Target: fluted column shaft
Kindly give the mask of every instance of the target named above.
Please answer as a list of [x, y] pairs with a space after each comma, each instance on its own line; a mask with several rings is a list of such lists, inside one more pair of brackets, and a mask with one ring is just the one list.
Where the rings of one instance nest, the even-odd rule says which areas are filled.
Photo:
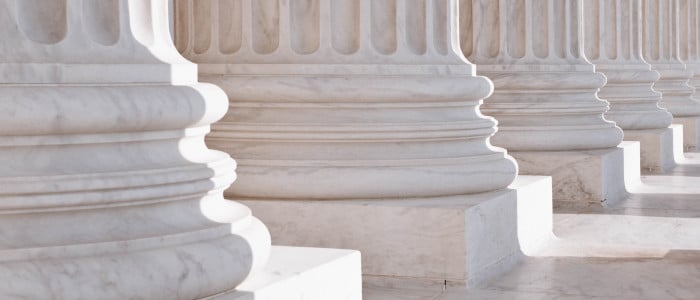
[[608, 104], [597, 97], [597, 90], [606, 83], [605, 76], [595, 72], [594, 66], [585, 59], [582, 47], [583, 37], [581, 27], [582, 8], [580, 0], [537, 0], [529, 1], [507, 0], [461, 0], [461, 39], [462, 49], [469, 60], [477, 65], [477, 73], [492, 78], [495, 88], [494, 94], [486, 100], [481, 109], [485, 114], [495, 117], [499, 123], [499, 132], [491, 139], [495, 145], [516, 151], [579, 150], [608, 148], [616, 146], [622, 140], [622, 132], [615, 124], [604, 119], [602, 114], [608, 110]]
[[651, 64], [652, 68], [660, 73], [661, 77], [653, 87], [662, 94], [661, 106], [665, 108], [676, 117], [700, 116], [700, 103], [692, 98], [695, 89], [689, 85], [689, 79], [693, 76], [693, 72], [687, 68], [685, 64], [680, 58], [679, 48], [680, 44], [680, 21], [679, 0], [643, 0], [643, 49], [644, 59]]
[[459, 51], [457, 1], [377, 0], [332, 1], [328, 0], [280, 1], [183, 0], [177, 2], [176, 45], [186, 57], [199, 64], [201, 79], [222, 86], [229, 96], [231, 111], [215, 128], [208, 142], [236, 156], [239, 163], [239, 182], [228, 192], [239, 197], [290, 199], [338, 199], [439, 196], [489, 191], [506, 187], [515, 177], [516, 165], [502, 150], [491, 147], [487, 140], [495, 131], [493, 119], [481, 116], [477, 106], [492, 90], [488, 79], [474, 76], [474, 70]]
[[696, 0], [681, 0], [679, 9], [680, 17], [680, 41], [679, 54], [680, 58], [686, 65], [688, 71], [693, 72], [693, 77], [690, 78], [689, 85], [695, 89], [693, 97], [697, 101], [700, 97], [700, 91], [697, 90], [700, 88], [700, 1]]
[[610, 102], [610, 109], [604, 116], [609, 120], [615, 121], [618, 126], [625, 130], [659, 129], [668, 127], [672, 121], [672, 115], [664, 109], [660, 108], [658, 104], [662, 95], [653, 89], [653, 85], [660, 77], [658, 72], [651, 70], [651, 66], [643, 60], [641, 50], [642, 33], [641, 0], [592, 0], [583, 2], [584, 9], [585, 39], [584, 47], [587, 58], [595, 64], [597, 72], [602, 72], [607, 78], [607, 84], [599, 90], [598, 96]]
[[181, 57], [171, 43], [167, 23], [167, 2], [162, 0], [0, 0], [0, 179], [0, 299], [196, 299], [231, 290], [264, 264], [270, 248], [269, 233], [245, 206], [223, 199], [222, 193], [235, 179], [235, 162], [225, 153], [208, 150], [203, 141], [210, 124], [223, 116], [227, 106], [226, 95], [215, 86], [196, 82], [196, 66]]

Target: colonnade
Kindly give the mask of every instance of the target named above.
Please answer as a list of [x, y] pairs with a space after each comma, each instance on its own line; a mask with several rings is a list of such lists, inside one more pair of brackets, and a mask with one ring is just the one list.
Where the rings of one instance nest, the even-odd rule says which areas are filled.
[[[551, 234], [552, 198], [555, 206], [591, 206], [626, 197], [623, 139], [641, 143], [641, 166], [660, 173], [674, 165], [674, 140], [682, 123], [686, 148], [696, 147], [700, 129], [700, 103], [695, 88], [700, 85], [700, 3], [695, 0], [174, 0], [174, 46], [170, 41], [166, 0], [0, 0], [0, 159], [0, 213], [2, 247], [0, 294], [39, 298], [60, 294], [67, 298], [126, 298], [191, 299], [236, 292], [248, 278], [264, 271], [272, 242], [291, 245], [360, 249], [363, 253], [363, 273], [381, 284], [395, 285], [398, 281], [467, 284], [507, 271], [528, 247]], [[350, 251], [338, 257], [349, 262], [324, 277], [343, 283], [354, 267]], [[348, 285], [347, 299], [357, 299], [360, 285]], [[94, 276], [107, 268], [108, 275]]]
[[[169, 29], [168, 2], [155, 0], [51, 0], [1, 0], [0, 5], [0, 228], [0, 299], [199, 299], [207, 297], [273, 299], [301, 299], [315, 290], [290, 287], [260, 292], [241, 283], [259, 274], [295, 274], [297, 284], [304, 284], [304, 273], [316, 264], [339, 272], [326, 274], [331, 287], [348, 299], [360, 299], [359, 253], [314, 249], [271, 248], [270, 233], [245, 205], [222, 198], [224, 192], [236, 178], [236, 162], [226, 153], [208, 149], [203, 140], [211, 124], [223, 117], [228, 108], [227, 96], [218, 86], [197, 82], [197, 66], [183, 58], [172, 44]], [[288, 263], [304, 261], [304, 269], [266, 265], [271, 255]], [[342, 299], [328, 292], [323, 297]], [[312, 256], [324, 257], [315, 263]]]
[[[273, 238], [283, 243], [361, 248], [365, 258], [364, 275], [421, 277], [441, 276], [469, 282], [467, 273], [476, 274], [482, 269], [439, 274], [403, 267], [391, 258], [376, 259], [390, 244], [361, 238], [363, 231], [374, 231], [383, 239], [393, 240], [376, 215], [358, 206], [386, 209], [384, 200], [396, 200], [392, 205], [406, 209], [409, 198], [424, 204], [443, 202], [446, 196], [466, 199], [475, 194], [503, 191], [517, 174], [553, 176], [554, 206], [595, 206], [621, 200], [627, 196], [625, 163], [636, 150], [621, 146], [623, 139], [641, 143], [641, 167], [658, 173], [667, 170], [675, 164], [674, 136], [679, 139], [677, 122], [691, 128], [698, 120], [700, 106], [693, 94], [693, 41], [697, 41], [697, 5], [695, 1], [668, 0], [632, 0], [598, 1], [565, 0], [335, 1], [284, 1], [176, 1], [175, 39], [179, 52], [200, 66], [200, 79], [221, 86], [230, 98], [230, 111], [207, 138], [211, 147], [225, 150], [238, 160], [240, 180], [226, 193], [252, 207], [272, 229]], [[692, 148], [695, 132], [686, 129], [686, 143]], [[478, 264], [492, 264], [492, 258], [477, 255]], [[492, 228], [478, 234], [507, 235]], [[406, 232], [428, 229], [403, 226]], [[510, 186], [523, 188], [517, 181]]]

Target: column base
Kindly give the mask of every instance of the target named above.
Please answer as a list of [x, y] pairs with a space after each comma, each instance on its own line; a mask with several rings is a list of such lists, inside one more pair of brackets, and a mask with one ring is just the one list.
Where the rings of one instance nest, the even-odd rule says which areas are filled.
[[291, 300], [325, 300], [329, 299], [348, 300], [362, 300], [362, 290], [360, 252], [351, 250], [272, 246], [270, 259], [264, 269], [238, 286], [236, 290], [204, 298], [201, 300], [276, 300], [280, 299]]
[[400, 284], [444, 287], [445, 283], [473, 286], [506, 272], [519, 260], [523, 253], [535, 248], [552, 234], [551, 181], [549, 177], [521, 176], [507, 189], [481, 194], [427, 198], [360, 200], [309, 201], [297, 200], [242, 200], [268, 227], [275, 242], [285, 245], [345, 248], [358, 249], [362, 252], [364, 277], [370, 284], [395, 286]]
[[700, 117], [674, 117], [673, 124], [679, 124], [683, 126], [683, 142], [684, 150], [690, 152], [694, 152], [698, 151], [698, 142], [700, 139], [698, 136], [700, 133]]
[[[553, 186], [552, 185], [554, 205], [555, 208], [578, 208], [605, 205], [627, 198], [626, 181], [631, 183], [639, 181], [640, 168], [639, 161], [639, 143], [622, 142], [619, 146], [607, 149], [579, 151], [553, 151], [509, 152], [518, 162], [520, 174], [529, 175], [543, 175], [552, 176]], [[637, 165], [626, 163], [629, 161], [633, 162], [636, 157]]]
[[642, 171], [646, 173], [663, 173], [672, 169], [683, 156], [683, 125], [675, 124], [663, 129], [631, 130], [625, 130], [624, 140], [628, 141], [640, 141], [641, 166]]

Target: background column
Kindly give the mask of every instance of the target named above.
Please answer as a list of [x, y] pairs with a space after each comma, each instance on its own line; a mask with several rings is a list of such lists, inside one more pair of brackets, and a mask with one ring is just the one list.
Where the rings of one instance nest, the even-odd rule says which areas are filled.
[[236, 179], [235, 162], [225, 153], [207, 149], [203, 141], [210, 124], [224, 116], [228, 102], [223, 91], [213, 85], [196, 82], [196, 66], [182, 58], [172, 46], [167, 26], [166, 1], [128, 0], [81, 1], [77, 0], [1, 0], [0, 6], [0, 174], [0, 299], [196, 299], [232, 290], [266, 263], [270, 248], [270, 237], [264, 225], [252, 216], [248, 207], [223, 199], [223, 191]]
[[[459, 49], [458, 6], [457, 0], [315, 0], [285, 1], [185, 0], [177, 2], [176, 45], [180, 52], [199, 65], [201, 79], [219, 85], [228, 93], [231, 109], [221, 122], [215, 124], [208, 143], [237, 157], [239, 179], [227, 194], [248, 204], [269, 227], [274, 241], [285, 244], [352, 248], [362, 250], [364, 277], [383, 282], [408, 278], [443, 286], [445, 281], [468, 283], [478, 280], [483, 274], [505, 269], [520, 255], [519, 230], [534, 232], [540, 237], [551, 231], [551, 204], [546, 177], [532, 180], [536, 187], [520, 194], [540, 193], [524, 206], [533, 218], [521, 217], [515, 191], [507, 188], [517, 175], [516, 163], [502, 149], [491, 146], [488, 139], [496, 132], [495, 119], [483, 116], [478, 107], [493, 90], [489, 79], [475, 75], [474, 66], [467, 61]], [[534, 224], [518, 224], [522, 220], [532, 220]]]
[[[681, 0], [679, 3], [679, 12], [680, 16], [679, 21], [679, 57], [686, 65], [687, 70], [694, 74], [689, 80], [688, 84], [694, 88], [693, 98], [696, 102], [700, 101], [700, 93], [697, 88], [700, 88], [700, 40], [699, 38], [700, 32], [700, 4], [697, 0]], [[689, 117], [679, 118], [679, 123], [687, 124], [684, 130], [690, 141], [696, 141], [695, 143], [687, 142], [687, 149], [697, 151], [697, 137], [700, 132], [698, 129], [699, 124], [697, 115], [696, 117]]]
[[[585, 37], [584, 47], [586, 56], [595, 66], [597, 71], [603, 73], [607, 78], [607, 84], [599, 90], [598, 96], [610, 102], [610, 110], [604, 114], [606, 118], [613, 121], [624, 130], [624, 139], [631, 141], [641, 141], [641, 167], [646, 170], [661, 172], [668, 170], [674, 166], [674, 149], [673, 130], [668, 128], [672, 121], [672, 115], [658, 105], [662, 95], [653, 89], [653, 85], [659, 78], [659, 73], [652, 70], [642, 57], [641, 46], [642, 35], [641, 0], [593, 0], [583, 2], [584, 11]], [[682, 146], [676, 149], [682, 153]]]
[[661, 105], [674, 115], [674, 123], [682, 124], [684, 133], [684, 144], [686, 149], [695, 148], [697, 144], [700, 109], [700, 103], [692, 97], [694, 89], [689, 83], [689, 79], [693, 77], [693, 72], [687, 68], [685, 64], [680, 58], [679, 48], [680, 42], [680, 21], [679, 0], [643, 0], [643, 50], [644, 58], [661, 76], [654, 86], [656, 90], [662, 93]]
[[229, 96], [231, 109], [224, 119], [216, 124], [208, 140], [213, 147], [227, 151], [238, 159], [239, 181], [226, 193], [235, 197], [309, 199], [349, 199], [454, 195], [498, 190], [510, 184], [516, 175], [516, 165], [502, 150], [491, 147], [487, 140], [495, 131], [495, 121], [480, 114], [477, 107], [493, 90], [487, 78], [474, 76], [473, 66], [467, 63], [452, 40], [457, 35], [451, 1], [227, 1], [178, 1], [177, 47], [186, 57], [199, 64], [201, 79], [221, 86]]
[[[620, 199], [625, 196], [622, 168], [622, 150], [615, 147], [622, 141], [622, 130], [602, 116], [608, 109], [607, 102], [597, 97], [597, 92], [606, 82], [605, 76], [597, 72], [584, 56], [582, 45], [583, 41], [581, 0], [534, 0], [530, 1], [508, 0], [461, 0], [461, 45], [465, 55], [477, 65], [477, 73], [492, 78], [495, 88], [494, 94], [486, 99], [481, 109], [484, 114], [495, 117], [499, 123], [499, 132], [491, 139], [495, 145], [508, 149], [518, 162], [521, 174], [552, 175], [554, 196], [560, 205], [587, 205]], [[569, 203], [576, 198], [581, 203]]]

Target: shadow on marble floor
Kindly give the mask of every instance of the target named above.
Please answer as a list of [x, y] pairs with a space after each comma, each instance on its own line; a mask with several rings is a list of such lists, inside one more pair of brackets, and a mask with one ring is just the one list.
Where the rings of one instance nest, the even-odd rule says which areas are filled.
[[390, 290], [374, 289], [367, 291], [365, 299], [372, 300], [451, 300], [466, 299], [499, 300], [525, 299], [530, 300], [552, 300], [556, 299], [579, 300], [587, 299], [614, 300], [660, 300], [671, 299], [696, 300], [700, 294], [700, 251], [672, 250], [664, 258], [586, 258], [564, 257], [529, 257], [513, 271], [491, 284], [478, 289], [448, 288], [444, 290]]
[[365, 290], [365, 300], [453, 300], [470, 299], [493, 300], [519, 299], [532, 300], [580, 300], [587, 299], [610, 300], [660, 300], [671, 299], [694, 300], [700, 299], [700, 153], [691, 153], [685, 161], [667, 174], [642, 176], [642, 185], [631, 188], [629, 198], [605, 207], [591, 207], [583, 209], [556, 209], [554, 216], [554, 235], [537, 249], [527, 254], [519, 265], [506, 274], [478, 288], [467, 289], [449, 286], [442, 290], [409, 289], [397, 290], [374, 288]]

